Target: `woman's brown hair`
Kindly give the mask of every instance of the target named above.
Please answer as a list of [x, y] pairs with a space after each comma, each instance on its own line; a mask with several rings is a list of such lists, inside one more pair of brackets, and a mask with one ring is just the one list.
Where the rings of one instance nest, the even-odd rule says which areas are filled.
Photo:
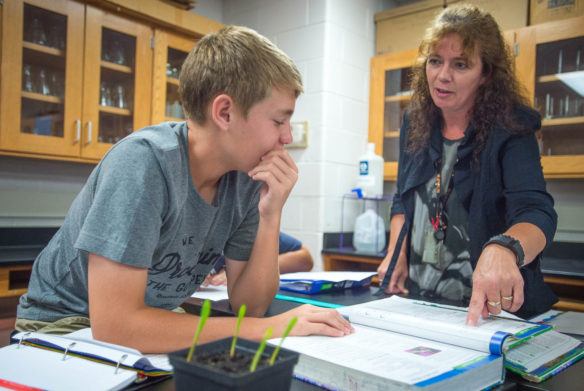
[[497, 23], [490, 14], [473, 5], [462, 5], [446, 8], [438, 15], [433, 24], [427, 31], [418, 51], [418, 56], [412, 72], [411, 89], [414, 91], [409, 111], [409, 116], [411, 127], [406, 151], [413, 153], [428, 145], [431, 128], [436, 125], [443, 126], [443, 120], [440, 109], [435, 105], [430, 94], [426, 72], [426, 68], [429, 52], [440, 40], [450, 34], [456, 34], [461, 38], [463, 55], [468, 58], [478, 49], [483, 68], [481, 72], [488, 77], [478, 90], [470, 114], [470, 124], [474, 130], [476, 146], [473, 157], [474, 163], [478, 163], [478, 157], [483, 148], [493, 123], [500, 123], [514, 133], [522, 130], [512, 117], [512, 108], [518, 105], [529, 105], [522, 88], [515, 75], [513, 58]]

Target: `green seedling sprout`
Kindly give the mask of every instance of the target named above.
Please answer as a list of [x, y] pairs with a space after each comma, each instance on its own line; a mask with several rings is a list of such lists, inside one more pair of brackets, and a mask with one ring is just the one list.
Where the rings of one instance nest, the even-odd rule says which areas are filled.
[[206, 321], [209, 316], [210, 312], [210, 301], [206, 298], [202, 307], [200, 314], [200, 318], [197, 330], [194, 337], [192, 345], [188, 353], [186, 361], [190, 362], [194, 353], [196, 344], [200, 334]]
[[261, 342], [259, 347], [255, 354], [250, 367], [250, 372], [254, 372], [265, 347], [267, 341], [270, 337], [272, 333], [273, 329], [273, 327], [269, 327], [271, 328], [268, 328], [264, 337]]
[[238, 319], [236, 326], [235, 332], [233, 338], [230, 351], [230, 358], [234, 358], [236, 342], [240, 327], [241, 323], [246, 311], [246, 307], [244, 303], [240, 308], [239, 310]]
[[273, 365], [276, 359], [278, 353], [284, 340], [287, 336], [296, 323], [297, 322], [297, 318], [295, 315], [290, 321], [288, 325], [283, 334], [279, 344], [274, 350], [270, 359], [269, 364], [270, 366]]

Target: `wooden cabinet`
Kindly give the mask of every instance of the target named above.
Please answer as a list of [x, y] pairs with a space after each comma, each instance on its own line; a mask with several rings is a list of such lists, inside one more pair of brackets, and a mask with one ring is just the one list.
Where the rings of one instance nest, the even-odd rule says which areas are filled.
[[2, 55], [0, 83], [0, 154], [86, 162], [97, 162], [114, 143], [131, 132], [150, 124], [172, 119], [181, 120], [183, 116], [178, 99], [178, 73], [182, 62], [199, 37], [222, 28], [221, 24], [162, 2], [138, 2], [118, 0], [12, 0], [0, 4]]
[[[506, 31], [505, 36], [515, 52], [516, 72], [532, 102], [542, 115], [542, 129], [538, 134], [544, 175], [549, 178], [584, 178], [584, 41], [584, 16]], [[376, 143], [376, 153], [381, 154], [385, 159], [384, 180], [396, 180], [397, 169], [399, 129], [404, 111], [410, 101], [411, 94], [407, 83], [410, 69], [416, 58], [417, 49], [375, 56], [371, 59], [370, 92], [369, 141]]]
[[12, 0], [3, 4], [2, 37], [2, 56], [0, 126], [0, 150], [26, 156], [49, 156], [65, 160], [96, 161], [118, 140], [133, 131], [150, 123], [152, 63], [152, 51], [150, 46], [151, 28], [147, 26], [74, 1], [60, 0]]
[[161, 30], [154, 31], [154, 57], [152, 105], [152, 123], [158, 123], [171, 120], [183, 120], [185, 119], [180, 102], [178, 92], [178, 79], [181, 67], [191, 49], [195, 45], [196, 40]]
[[[513, 39], [516, 44], [516, 65], [518, 76], [523, 83], [534, 105], [542, 114], [542, 129], [538, 134], [543, 170], [547, 178], [584, 178], [584, 31], [581, 27], [584, 23], [584, 16], [573, 18], [526, 27], [512, 32]], [[507, 34], [508, 39], [512, 36]]]
[[[409, 4], [400, 6], [376, 13], [374, 17], [376, 28], [376, 54], [382, 54], [407, 50], [418, 46], [427, 28], [435, 18], [444, 8], [447, 3], [443, 0], [418, 0]], [[506, 30], [527, 26], [529, 4], [529, 0], [447, 0], [448, 6], [459, 5], [463, 3], [474, 4], [487, 11], [496, 19], [502, 29]]]
[[19, 296], [26, 293], [32, 269], [32, 264], [28, 265], [16, 265], [0, 266], [0, 299], [6, 297]]
[[412, 66], [418, 53], [416, 49], [395, 53], [390, 53], [373, 57], [370, 64], [370, 102], [369, 125], [369, 142], [375, 143], [375, 153], [384, 157], [384, 180], [397, 180], [397, 163], [399, 151], [399, 130], [404, 112], [410, 102], [411, 93], [408, 82]]

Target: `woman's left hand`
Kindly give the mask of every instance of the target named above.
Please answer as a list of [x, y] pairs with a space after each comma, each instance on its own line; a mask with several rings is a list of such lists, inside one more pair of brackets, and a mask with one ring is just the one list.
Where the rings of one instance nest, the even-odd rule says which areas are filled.
[[503, 310], [514, 312], [520, 308], [524, 301], [523, 290], [524, 282], [516, 262], [516, 256], [511, 250], [494, 243], [485, 247], [478, 261], [473, 274], [473, 288], [466, 323], [472, 326], [476, 326], [479, 316], [486, 318], [489, 313], [498, 314]]

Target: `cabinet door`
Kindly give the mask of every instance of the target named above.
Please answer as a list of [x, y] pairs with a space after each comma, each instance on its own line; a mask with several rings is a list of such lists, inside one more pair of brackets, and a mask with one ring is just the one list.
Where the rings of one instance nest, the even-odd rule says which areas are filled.
[[534, 103], [542, 115], [542, 128], [538, 136], [544, 174], [548, 177], [584, 177], [584, 29], [584, 16], [535, 26], [535, 43], [534, 58], [535, 70], [533, 88]]
[[196, 42], [194, 39], [180, 36], [160, 30], [156, 30], [155, 35], [152, 104], [152, 123], [157, 123], [174, 120], [179, 121], [185, 119], [178, 93], [178, 80], [182, 64], [190, 51]]
[[370, 90], [369, 142], [375, 143], [375, 152], [384, 157], [384, 180], [397, 180], [397, 164], [399, 152], [399, 131], [404, 112], [410, 102], [411, 94], [409, 90], [409, 81], [411, 73], [411, 69], [417, 54], [417, 49], [395, 53], [391, 53], [371, 58]]
[[134, 131], [150, 124], [150, 105], [152, 70], [151, 30], [148, 26], [116, 16], [87, 5], [86, 10], [86, 30], [84, 60], [83, 118], [81, 144], [81, 157], [100, 159], [113, 144]]
[[79, 128], [81, 116], [81, 96], [83, 56], [83, 4], [64, 0], [12, 0], [4, 3], [2, 26], [2, 56], [0, 126], [0, 148], [9, 151], [69, 157], [79, 156]]
[[535, 54], [535, 28], [531, 26], [518, 29], [510, 30], [504, 32], [504, 37], [512, 51], [514, 58], [514, 62], [516, 75], [523, 88], [526, 95], [531, 98], [531, 102], [533, 105], [534, 85], [535, 69], [533, 65], [533, 61]]

